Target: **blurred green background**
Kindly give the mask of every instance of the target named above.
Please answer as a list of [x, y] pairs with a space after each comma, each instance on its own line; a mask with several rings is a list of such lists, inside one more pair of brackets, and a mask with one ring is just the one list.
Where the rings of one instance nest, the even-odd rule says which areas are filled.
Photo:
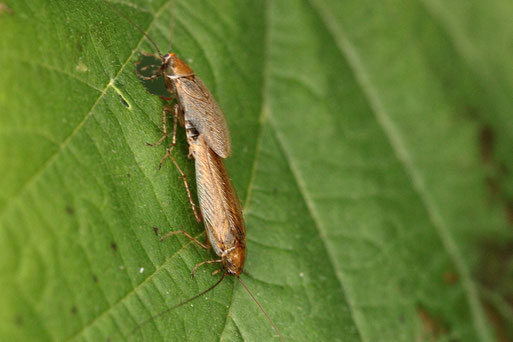
[[[173, 48], [207, 84], [226, 114], [232, 136], [233, 156], [225, 161], [243, 203], [247, 222], [248, 256], [244, 279], [288, 341], [513, 341], [513, 20], [513, 2], [506, 0], [406, 0], [364, 1], [358, 0], [178, 1], [171, 7], [169, 0], [111, 0], [111, 4], [148, 32], [164, 52], [168, 49], [171, 23], [175, 21]], [[217, 266], [206, 266], [192, 280], [189, 275], [195, 264], [212, 256], [179, 236], [159, 243], [158, 238], [170, 230], [184, 229], [203, 240], [203, 226], [194, 222], [181, 179], [170, 163], [158, 172], [156, 168], [166, 147], [150, 148], [144, 144], [159, 139], [162, 100], [148, 93], [133, 72], [141, 53], [155, 51], [139, 31], [101, 1], [31, 0], [1, 0], [0, 19], [0, 341], [277, 341], [274, 331], [242, 287], [231, 278], [197, 301], [151, 320], [154, 315], [200, 292], [216, 281], [210, 274]], [[188, 159], [185, 135], [181, 129], [175, 156], [192, 180], [194, 162]]]

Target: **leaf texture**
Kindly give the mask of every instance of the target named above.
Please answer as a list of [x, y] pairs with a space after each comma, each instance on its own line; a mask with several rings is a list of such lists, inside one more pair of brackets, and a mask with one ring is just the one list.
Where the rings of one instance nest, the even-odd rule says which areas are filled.
[[[505, 0], [452, 2], [434, 0], [412, 1], [361, 1], [311, 0], [261, 1], [110, 1], [112, 5], [150, 35], [163, 52], [167, 52], [172, 29], [172, 50], [189, 63], [215, 96], [226, 115], [232, 140], [232, 156], [225, 161], [243, 204], [247, 223], [248, 256], [244, 280], [288, 341], [489, 341], [513, 339], [511, 264], [512, 232], [511, 138], [512, 58], [512, 5]], [[4, 1], [12, 11], [0, 11], [0, 166], [0, 339], [7, 341], [266, 341], [279, 340], [267, 320], [236, 279], [229, 278], [213, 291], [195, 301], [159, 316], [154, 316], [204, 290], [218, 279], [209, 275], [217, 266], [205, 266], [193, 280], [189, 275], [194, 265], [213, 256], [179, 235], [159, 243], [159, 237], [171, 230], [183, 229], [204, 240], [203, 225], [195, 223], [180, 176], [171, 163], [156, 171], [165, 147], [150, 148], [145, 144], [160, 139], [162, 100], [146, 91], [133, 70], [142, 52], [155, 52], [151, 44], [136, 28], [102, 1]], [[180, 128], [175, 156], [190, 179], [194, 179], [193, 161], [188, 159], [185, 133]]]

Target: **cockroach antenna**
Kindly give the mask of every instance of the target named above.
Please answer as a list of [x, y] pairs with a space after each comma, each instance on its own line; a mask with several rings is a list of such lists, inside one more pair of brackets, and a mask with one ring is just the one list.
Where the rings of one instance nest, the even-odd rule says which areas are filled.
[[149, 36], [146, 32], [128, 17], [121, 12], [117, 9], [110, 3], [106, 0], [101, 0], [106, 4], [114, 11], [126, 20], [131, 24], [146, 37], [155, 48], [156, 49], [158, 54], [159, 54], [160, 59], [163, 59], [163, 56], [160, 50], [157, 45]]
[[170, 29], [170, 35], [169, 42], [168, 51], [172, 51], [172, 43], [174, 38], [175, 18], [175, 8], [176, 8], [174, 0], [171, 0], [170, 3], [171, 16]]
[[136, 331], [151, 321], [156, 319], [161, 316], [177, 308], [187, 304], [195, 300], [209, 292], [218, 286], [223, 280], [228, 273], [224, 272], [222, 276], [216, 283], [200, 293], [184, 301], [165, 310], [161, 312], [156, 315], [151, 317], [144, 321], [136, 327], [132, 329], [128, 335], [127, 334], [127, 338], [134, 334]]
[[236, 276], [239, 281], [241, 284], [245, 289], [253, 300], [257, 305], [262, 312], [270, 323], [271, 325], [278, 335], [278, 336], [282, 342], [285, 341], [279, 330], [270, 317], [265, 311], [262, 306], [257, 300], [252, 293], [239, 276]]
[[[196, 295], [155, 315], [151, 317], [144, 321], [136, 327], [131, 330], [127, 337], [127, 338], [134, 334], [138, 330], [151, 321], [154, 320], [171, 311], [189, 303], [201, 297], [211, 291], [219, 285], [224, 279], [229, 272], [224, 272], [221, 278], [214, 284], [207, 289]], [[279, 337], [280, 341], [284, 342], [285, 341], [279, 330], [270, 317], [263, 308], [262, 306], [239, 276], [236, 277], [252, 299], [257, 305], [266, 318], [269, 322]]]

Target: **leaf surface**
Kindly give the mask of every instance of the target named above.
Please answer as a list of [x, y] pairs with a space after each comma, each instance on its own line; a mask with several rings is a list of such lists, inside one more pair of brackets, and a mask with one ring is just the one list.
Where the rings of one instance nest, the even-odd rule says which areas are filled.
[[[288, 341], [489, 341], [513, 337], [511, 299], [511, 244], [511, 177], [511, 142], [512, 45], [503, 45], [513, 34], [513, 25], [504, 23], [513, 13], [513, 6], [506, 1], [479, 2], [409, 1], [178, 1], [114, 1], [110, 3], [150, 35], [165, 54], [174, 20], [172, 49], [188, 62], [216, 97], [228, 118], [234, 154], [225, 161], [243, 203], [247, 224], [248, 256], [243, 279]], [[123, 340], [259, 341], [276, 340], [275, 332], [240, 284], [232, 277], [202, 298], [157, 317], [153, 317], [207, 288], [217, 280], [209, 275], [217, 266], [204, 266], [193, 280], [189, 275], [196, 263], [215, 257], [179, 235], [160, 242], [158, 238], [170, 230], [183, 229], [204, 240], [203, 225], [195, 223], [180, 176], [171, 163], [156, 171], [165, 147], [150, 148], [145, 144], [160, 139], [162, 100], [147, 92], [133, 71], [141, 53], [155, 50], [138, 30], [103, 2], [92, 1], [5, 1], [11, 11], [0, 12], [0, 63], [3, 67], [0, 90], [0, 204], [0, 340], [82, 341]], [[195, 190], [193, 161], [188, 159], [184, 130], [180, 128], [175, 155]], [[487, 51], [500, 48], [500, 55]]]

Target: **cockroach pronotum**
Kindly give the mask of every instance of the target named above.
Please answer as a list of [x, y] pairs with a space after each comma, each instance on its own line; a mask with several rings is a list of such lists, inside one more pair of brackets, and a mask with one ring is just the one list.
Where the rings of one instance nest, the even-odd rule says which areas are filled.
[[210, 244], [219, 259], [203, 261], [193, 268], [192, 277], [199, 266], [212, 263], [220, 263], [223, 267], [222, 277], [209, 288], [195, 296], [168, 309], [142, 323], [141, 325], [202, 296], [217, 287], [227, 275], [235, 276], [268, 320], [282, 341], [281, 333], [240, 277], [244, 267], [246, 252], [245, 224], [240, 202], [223, 162], [223, 158], [229, 156], [231, 150], [228, 127], [223, 114], [209, 90], [189, 66], [173, 53], [162, 55], [156, 43], [135, 23], [111, 6], [114, 10], [128, 21], [146, 37], [155, 48], [161, 61], [158, 71], [151, 77], [138, 76], [144, 79], [152, 79], [162, 76], [168, 91], [176, 97], [176, 103], [172, 111], [166, 106], [162, 112], [163, 128], [163, 136], [153, 146], [159, 145], [167, 137], [166, 112], [172, 112], [174, 119], [171, 145], [159, 165], [159, 169], [166, 157], [170, 157], [182, 176], [195, 217], [198, 221], [202, 218], [197, 214], [185, 175], [180, 168], [172, 154], [176, 141], [177, 121], [185, 126], [190, 156], [194, 157], [198, 196], [201, 214], [205, 224], [207, 244], [203, 244], [183, 230], [170, 232], [162, 237], [161, 241], [172, 235], [181, 234], [207, 250]]

